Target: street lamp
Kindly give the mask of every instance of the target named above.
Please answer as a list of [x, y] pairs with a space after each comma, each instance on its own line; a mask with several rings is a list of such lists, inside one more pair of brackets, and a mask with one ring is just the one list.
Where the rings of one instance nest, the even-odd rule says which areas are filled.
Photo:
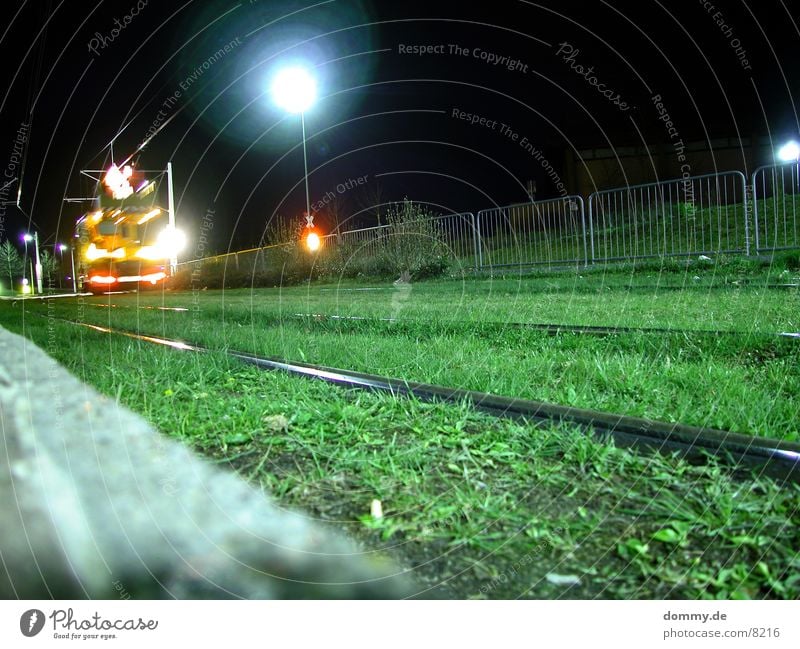
[[43, 294], [42, 277], [42, 269], [40, 257], [39, 246], [38, 233], [34, 231], [33, 235], [27, 233], [22, 237], [26, 243], [33, 241], [35, 245], [35, 261], [36, 281], [37, 291], [39, 294]]
[[73, 287], [73, 292], [77, 294], [77, 282], [75, 274], [74, 252], [74, 248], [62, 243], [63, 244], [58, 244], [58, 250], [63, 254], [64, 251], [68, 249], [70, 250], [71, 258], [71, 275]]
[[777, 152], [777, 156], [779, 160], [786, 163], [797, 162], [800, 157], [800, 144], [793, 140], [791, 140], [783, 145]]
[[301, 115], [302, 136], [306, 201], [306, 216], [311, 217], [307, 161], [304, 114], [314, 103], [317, 93], [316, 82], [312, 75], [304, 68], [299, 66], [295, 66], [283, 69], [276, 74], [271, 86], [271, 92], [273, 99], [276, 104], [290, 113]]

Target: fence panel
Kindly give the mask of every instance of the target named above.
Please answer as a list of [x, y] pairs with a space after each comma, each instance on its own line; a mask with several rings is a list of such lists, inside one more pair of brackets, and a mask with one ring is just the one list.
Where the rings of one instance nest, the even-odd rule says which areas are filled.
[[381, 244], [381, 239], [386, 236], [389, 226], [382, 225], [373, 227], [346, 231], [340, 233], [327, 235], [324, 239], [329, 247], [338, 246], [347, 246], [360, 254], [372, 256], [377, 253]]
[[482, 267], [522, 266], [527, 265], [584, 264], [588, 261], [583, 197], [577, 196], [567, 196], [560, 198], [483, 210], [478, 213], [478, 242], [481, 247]]
[[750, 237], [747, 216], [747, 202], [746, 179], [740, 171], [697, 176], [595, 192], [589, 198], [589, 252], [592, 261], [619, 261], [656, 257], [749, 252]]
[[755, 170], [752, 177], [753, 191], [753, 208], [755, 227], [755, 242], [756, 252], [795, 249], [800, 247], [800, 164], [794, 162], [780, 165], [766, 165]]
[[444, 243], [446, 254], [451, 258], [459, 262], [462, 268], [480, 268], [480, 248], [479, 235], [474, 214], [470, 212], [463, 213], [433, 217], [431, 221], [438, 239]]
[[479, 250], [475, 218], [472, 212], [431, 217], [427, 219], [347, 231], [337, 234], [326, 235], [325, 239], [328, 246], [347, 246], [352, 254], [373, 257], [388, 251], [403, 255], [404, 251], [394, 249], [398, 246], [411, 245], [416, 237], [435, 238], [442, 244], [442, 254], [456, 261], [463, 267], [477, 267], [479, 263]]

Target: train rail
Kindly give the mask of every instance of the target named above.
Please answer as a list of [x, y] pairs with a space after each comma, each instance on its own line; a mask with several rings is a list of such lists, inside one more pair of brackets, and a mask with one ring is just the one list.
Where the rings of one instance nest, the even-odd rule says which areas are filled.
[[[800, 332], [745, 332], [733, 330], [712, 330], [650, 327], [607, 326], [520, 322], [479, 322], [475, 323], [460, 321], [452, 323], [465, 326], [474, 325], [478, 326], [539, 331], [554, 335], [565, 333], [599, 336], [609, 336], [623, 334], [692, 335], [773, 337], [795, 339], [800, 339]], [[317, 321], [365, 323], [413, 323], [414, 321], [395, 318], [382, 318], [378, 317], [334, 315], [314, 313], [294, 313], [287, 315], [281, 315], [277, 320], [295, 319]], [[136, 306], [140, 309], [179, 312], [188, 312], [189, 308], [181, 307], [147, 306]], [[106, 308], [134, 308], [129, 305], [108, 304], [104, 303], [91, 306]]]
[[[691, 459], [702, 459], [714, 455], [734, 470], [757, 470], [778, 480], [800, 483], [800, 444], [728, 431], [659, 421], [532, 400], [500, 396], [482, 392], [429, 384], [272, 357], [266, 357], [230, 350], [225, 354], [261, 369], [275, 370], [348, 388], [390, 393], [394, 395], [448, 403], [469, 403], [476, 409], [498, 417], [518, 419], [534, 424], [569, 423], [602, 438], [611, 437], [617, 445], [669, 453], [676, 452]], [[69, 320], [61, 321], [108, 334], [123, 336], [188, 352], [202, 353], [215, 351], [202, 346], [175, 340]]]

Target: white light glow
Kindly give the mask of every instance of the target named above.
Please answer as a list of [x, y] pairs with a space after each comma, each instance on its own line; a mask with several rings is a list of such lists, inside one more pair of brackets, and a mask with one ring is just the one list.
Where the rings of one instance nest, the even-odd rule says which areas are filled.
[[306, 245], [309, 250], [313, 252], [319, 250], [321, 242], [319, 235], [314, 232], [310, 232], [306, 238]]
[[302, 113], [309, 109], [316, 99], [317, 88], [315, 80], [308, 71], [301, 67], [289, 67], [278, 72], [271, 85], [271, 93], [276, 104], [291, 113]]
[[130, 179], [132, 176], [132, 169], [129, 165], [124, 167], [120, 170], [116, 165], [112, 164], [106, 173], [104, 179], [104, 183], [112, 193], [113, 198], [118, 199], [124, 199], [133, 194], [134, 190], [130, 183]]
[[137, 225], [141, 225], [145, 223], [151, 219], [157, 216], [161, 213], [161, 209], [156, 208], [151, 210], [145, 214], [138, 220]]
[[797, 161], [800, 157], [800, 146], [796, 141], [792, 140], [783, 145], [778, 152], [778, 159], [784, 162], [792, 162]]
[[167, 227], [158, 235], [156, 246], [163, 254], [165, 259], [171, 257], [182, 251], [185, 246], [186, 240], [185, 234], [181, 231], [175, 228]]

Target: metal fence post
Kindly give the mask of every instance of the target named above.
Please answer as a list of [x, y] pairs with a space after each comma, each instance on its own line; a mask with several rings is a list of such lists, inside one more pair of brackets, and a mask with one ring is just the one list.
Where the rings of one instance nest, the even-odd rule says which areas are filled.
[[764, 170], [764, 167], [759, 167], [754, 170], [752, 177], [753, 201], [754, 224], [755, 234], [755, 254], [758, 254], [760, 247], [759, 235], [758, 218], [757, 182], [757, 177], [760, 172]]
[[480, 219], [482, 211], [478, 211], [477, 216], [473, 214], [473, 233], [475, 243], [477, 271], [483, 269], [482, 250], [482, 245], [480, 229]]
[[748, 209], [747, 180], [744, 174], [740, 173], [742, 184], [743, 207], [744, 215], [745, 237], [745, 255], [750, 257], [750, 249], [751, 245], [750, 240], [750, 217]]
[[593, 201], [597, 195], [596, 192], [589, 196], [588, 202], [589, 206], [588, 214], [589, 228], [590, 245], [591, 259], [591, 263], [594, 264], [595, 262], [594, 236], [593, 231]]
[[585, 208], [583, 196], [577, 197], [578, 203], [580, 207], [580, 212], [582, 228], [584, 251], [584, 265], [588, 267], [588, 260], [587, 235], [585, 215]]
[[472, 218], [472, 242], [475, 253], [475, 269], [479, 270], [483, 267], [483, 263], [481, 251], [481, 235], [478, 229], [478, 219], [482, 213], [478, 212], [478, 218], [471, 212], [469, 213]]

